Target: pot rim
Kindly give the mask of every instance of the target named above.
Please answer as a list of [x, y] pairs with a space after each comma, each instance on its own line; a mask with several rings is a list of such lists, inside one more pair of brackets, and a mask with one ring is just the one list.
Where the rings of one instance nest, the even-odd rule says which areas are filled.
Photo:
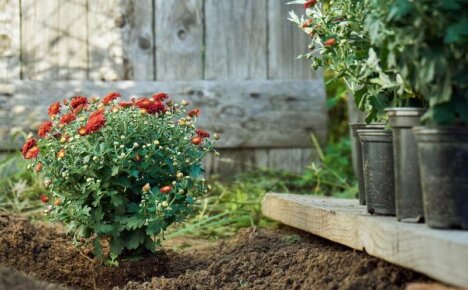
[[468, 126], [418, 126], [413, 128], [413, 132], [416, 134], [425, 135], [449, 134], [468, 134]]
[[393, 132], [391, 130], [381, 129], [366, 129], [364, 130], [357, 130], [357, 134], [359, 134], [359, 136], [393, 136]]
[[389, 116], [405, 116], [412, 117], [412, 116], [416, 117], [424, 115], [427, 111], [427, 109], [425, 108], [411, 107], [392, 107], [384, 110], [387, 114]]

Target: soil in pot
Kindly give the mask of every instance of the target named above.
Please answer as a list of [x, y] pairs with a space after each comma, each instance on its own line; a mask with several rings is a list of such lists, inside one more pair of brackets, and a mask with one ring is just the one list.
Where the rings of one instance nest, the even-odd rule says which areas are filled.
[[355, 170], [358, 180], [359, 196], [358, 195], [359, 200], [359, 204], [364, 205], [366, 204], [365, 184], [364, 179], [363, 167], [362, 150], [362, 146], [359, 137], [357, 133], [358, 130], [367, 130], [384, 129], [386, 124], [378, 123], [371, 124], [359, 123], [353, 123], [349, 125], [350, 127], [353, 145], [353, 149], [357, 151], [353, 153], [353, 158], [355, 158], [356, 167]]
[[419, 127], [414, 129], [418, 145], [419, 158], [425, 215], [425, 219], [428, 226], [435, 228], [455, 228], [468, 229], [468, 127], [436, 128], [431, 128]]
[[387, 130], [357, 130], [361, 142], [362, 148], [363, 168], [367, 209], [370, 214], [387, 215], [395, 215], [395, 197], [394, 178], [393, 147], [392, 132]]
[[[431, 280], [422, 275], [396, 266], [368, 255], [290, 228], [284, 227], [278, 229], [257, 229], [253, 228], [242, 230], [235, 236], [230, 239], [175, 251], [166, 249], [164, 268], [157, 259], [132, 264], [138, 271], [150, 271], [155, 268], [154, 272], [135, 276], [135, 271], [122, 264], [124, 268], [117, 273], [107, 273], [116, 280], [114, 285], [109, 285], [101, 288], [108, 289], [118, 285], [118, 289], [285, 289], [405, 289], [406, 283]], [[33, 225], [25, 219], [15, 216], [0, 214], [0, 261], [1, 265], [23, 272], [38, 279], [84, 289], [94, 288], [93, 277], [95, 269], [91, 262], [77, 251], [64, 235], [55, 228], [42, 225]], [[124, 280], [128, 281], [124, 286], [120, 283]]]
[[426, 110], [421, 108], [391, 108], [386, 110], [393, 133], [394, 168], [395, 176], [395, 188], [396, 214], [397, 220], [405, 222], [423, 222], [424, 218], [424, 214], [421, 185], [419, 163], [417, 151], [417, 143], [412, 128], [421, 125], [420, 119]]

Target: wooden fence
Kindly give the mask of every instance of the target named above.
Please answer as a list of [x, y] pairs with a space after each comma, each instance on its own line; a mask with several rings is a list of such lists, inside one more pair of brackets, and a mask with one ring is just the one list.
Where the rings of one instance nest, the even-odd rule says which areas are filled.
[[221, 159], [207, 158], [206, 167], [210, 174], [217, 173], [225, 175], [252, 167], [274, 167], [300, 172], [314, 155], [311, 149], [310, 134], [315, 133], [321, 141], [325, 141], [327, 124], [324, 88], [321, 74], [312, 71], [306, 60], [296, 60], [296, 56], [307, 50], [309, 38], [286, 19], [288, 11], [293, 7], [285, 5], [285, 0], [56, 0], [0, 0], [0, 149], [12, 149], [7, 136], [19, 128], [31, 130], [42, 120], [46, 108], [51, 101], [78, 94], [90, 95], [101, 94], [111, 90], [121, 90], [127, 97], [147, 95], [156, 91], [165, 91], [179, 98], [185, 98], [201, 108], [204, 114], [200, 121], [204, 128], [222, 133], [223, 138], [219, 145], [222, 155]]

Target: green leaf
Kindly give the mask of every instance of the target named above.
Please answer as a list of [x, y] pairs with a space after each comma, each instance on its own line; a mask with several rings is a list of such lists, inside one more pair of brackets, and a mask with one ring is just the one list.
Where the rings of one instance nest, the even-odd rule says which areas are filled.
[[137, 214], [129, 217], [122, 218], [120, 221], [121, 224], [125, 226], [123, 227], [128, 230], [134, 230], [140, 228], [144, 225], [145, 221], [145, 219], [144, 217]]
[[134, 231], [127, 233], [127, 235], [126, 248], [131, 249], [136, 249], [138, 248], [140, 244], [144, 243], [145, 239], [145, 233], [141, 231]]
[[156, 235], [160, 233], [161, 231], [162, 225], [161, 227], [161, 222], [157, 221], [154, 221], [149, 223], [146, 229], [146, 233], [149, 235]]
[[108, 224], [98, 224], [94, 226], [96, 233], [101, 234], [108, 234], [113, 232], [114, 231], [114, 227], [112, 225]]
[[111, 251], [117, 255], [120, 255], [122, 253], [124, 246], [121, 239], [119, 238], [112, 237], [111, 240]]
[[120, 167], [116, 166], [114, 166], [113, 168], [112, 166], [111, 176], [115, 176], [119, 173]]

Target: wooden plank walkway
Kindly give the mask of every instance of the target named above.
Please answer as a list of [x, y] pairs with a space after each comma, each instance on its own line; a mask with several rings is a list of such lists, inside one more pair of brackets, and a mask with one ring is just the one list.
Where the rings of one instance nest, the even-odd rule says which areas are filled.
[[425, 274], [433, 278], [449, 284], [461, 287], [468, 287], [468, 231], [446, 230], [439, 230], [431, 229], [422, 224], [410, 224], [397, 222], [394, 217], [371, 216], [366, 213], [365, 206], [359, 206], [357, 200], [351, 200], [289, 194], [268, 193], [263, 201], [262, 210], [264, 215], [270, 218], [358, 250], [364, 251], [371, 255], [381, 258], [387, 261]]

